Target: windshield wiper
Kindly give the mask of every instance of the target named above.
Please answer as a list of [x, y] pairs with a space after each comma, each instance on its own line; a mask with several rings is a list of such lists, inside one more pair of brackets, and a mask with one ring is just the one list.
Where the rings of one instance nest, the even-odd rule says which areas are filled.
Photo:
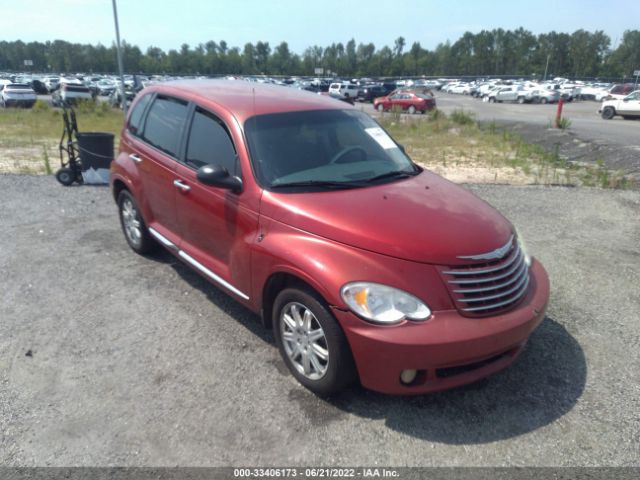
[[396, 179], [406, 178], [418, 175], [420, 172], [420, 170], [415, 170], [413, 171], [393, 171], [387, 172], [383, 174], [372, 177], [366, 180], [367, 183], [375, 182], [379, 180], [388, 179], [393, 179], [398, 178]]
[[270, 188], [274, 189], [278, 188], [301, 187], [323, 187], [339, 189], [357, 188], [365, 186], [365, 183], [358, 181], [336, 181], [314, 180], [308, 180], [306, 181], [302, 181], [273, 184]]

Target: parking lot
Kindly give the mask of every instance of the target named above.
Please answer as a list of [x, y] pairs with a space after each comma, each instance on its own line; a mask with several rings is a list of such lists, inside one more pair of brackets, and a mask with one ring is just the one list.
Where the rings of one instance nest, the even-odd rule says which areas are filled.
[[[577, 101], [565, 103], [563, 109], [563, 117], [571, 121], [568, 130], [552, 129], [557, 110], [557, 104], [519, 104], [511, 102], [497, 103], [490, 103], [465, 95], [436, 92], [437, 108], [448, 114], [460, 110], [473, 114], [476, 119], [485, 122], [494, 122], [499, 126], [507, 126], [509, 130], [519, 133], [527, 142], [543, 146], [552, 153], [557, 148], [560, 155], [569, 160], [587, 163], [596, 163], [601, 162], [611, 169], [633, 175], [640, 180], [640, 120], [625, 120], [620, 117], [604, 121], [597, 112], [601, 103], [593, 101]], [[364, 103], [363, 107], [368, 113], [374, 114], [373, 106]]]
[[461, 389], [418, 397], [391, 397], [368, 392], [357, 386], [336, 398], [325, 400], [310, 394], [287, 373], [269, 332], [262, 329], [257, 318], [166, 252], [145, 259], [129, 251], [120, 231], [115, 207], [107, 187], [60, 187], [52, 177], [0, 175], [2, 206], [0, 213], [0, 289], [4, 298], [0, 307], [0, 461], [3, 465], [92, 466], [340, 465], [441, 466], [461, 465], [620, 466], [638, 465], [640, 433], [640, 387], [636, 378], [640, 367], [640, 297], [637, 286], [640, 282], [640, 192], [542, 187], [476, 186], [467, 187], [502, 211], [521, 231], [532, 253], [546, 265], [553, 288], [547, 316], [516, 363], [498, 375]]

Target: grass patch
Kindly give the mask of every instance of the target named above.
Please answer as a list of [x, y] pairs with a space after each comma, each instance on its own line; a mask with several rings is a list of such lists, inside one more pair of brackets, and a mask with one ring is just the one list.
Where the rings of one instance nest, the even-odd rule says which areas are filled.
[[[0, 173], [16, 172], [23, 173], [51, 173], [57, 169], [58, 146], [63, 130], [62, 110], [52, 108], [45, 102], [38, 100], [32, 109], [15, 109], [9, 108], [0, 110], [0, 166]], [[115, 134], [114, 149], [118, 148], [119, 136], [124, 118], [122, 110], [111, 109], [106, 102], [87, 101], [80, 104], [75, 108], [79, 132], [107, 132]]]
[[[561, 158], [558, 145], [552, 152], [545, 151], [542, 147], [528, 143], [519, 135], [503, 128], [498, 128], [495, 123], [478, 123], [470, 113], [456, 110], [448, 116], [436, 109], [429, 112], [426, 117], [402, 115], [400, 110], [394, 109], [382, 116], [381, 123], [405, 149], [414, 160], [456, 182], [466, 182], [577, 185], [595, 186], [605, 188], [630, 188], [636, 186], [635, 179], [607, 169], [602, 161], [592, 164], [579, 164], [568, 162]], [[46, 102], [36, 103], [33, 109], [0, 109], [0, 173], [51, 173], [57, 169], [58, 145], [63, 129], [62, 110], [51, 108]], [[122, 111], [110, 108], [106, 102], [85, 101], [76, 106], [78, 128], [80, 132], [108, 132], [115, 135], [114, 147], [117, 151], [124, 116]]]
[[[628, 188], [634, 185], [634, 179], [606, 168], [603, 161], [593, 165], [581, 165], [564, 160], [559, 153], [559, 144], [550, 153], [540, 146], [526, 142], [519, 134], [503, 128], [498, 128], [494, 122], [480, 123], [469, 113], [457, 110], [447, 116], [439, 110], [431, 111], [427, 120], [410, 116], [384, 115], [381, 120], [382, 124], [398, 142], [404, 145], [407, 152], [415, 161], [456, 182], [510, 183], [577, 186], [581, 185], [608, 188]], [[567, 121], [565, 129], [571, 124]]]

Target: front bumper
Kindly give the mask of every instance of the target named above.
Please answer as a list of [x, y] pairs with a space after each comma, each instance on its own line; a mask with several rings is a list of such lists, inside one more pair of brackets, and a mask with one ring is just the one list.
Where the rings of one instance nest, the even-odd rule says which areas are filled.
[[[542, 265], [534, 260], [530, 268], [530, 285], [528, 294], [520, 302], [516, 308], [504, 314], [483, 318], [470, 318], [462, 316], [455, 310], [434, 312], [431, 318], [424, 323], [408, 322], [394, 326], [378, 326], [365, 322], [350, 312], [333, 308], [333, 312], [343, 328], [350, 344], [362, 385], [372, 390], [390, 394], [419, 394], [443, 390], [470, 383], [502, 370], [514, 361], [523, 348], [530, 335], [544, 318], [549, 296], [549, 279]], [[405, 386], [400, 380], [400, 373], [407, 369], [418, 370], [417, 378], [410, 384]]]

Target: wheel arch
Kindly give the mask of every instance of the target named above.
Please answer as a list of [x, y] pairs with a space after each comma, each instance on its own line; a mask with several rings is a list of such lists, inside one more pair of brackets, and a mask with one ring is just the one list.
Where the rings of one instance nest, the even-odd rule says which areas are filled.
[[124, 190], [129, 190], [126, 184], [123, 180], [117, 178], [113, 181], [112, 186], [112, 193], [114, 199], [117, 203], [119, 194]]
[[286, 288], [295, 287], [315, 293], [323, 301], [327, 304], [325, 297], [320, 290], [301, 275], [291, 272], [282, 270], [274, 272], [270, 275], [264, 285], [262, 292], [261, 305], [261, 319], [265, 328], [272, 329], [273, 308], [275, 300], [279, 293]]

